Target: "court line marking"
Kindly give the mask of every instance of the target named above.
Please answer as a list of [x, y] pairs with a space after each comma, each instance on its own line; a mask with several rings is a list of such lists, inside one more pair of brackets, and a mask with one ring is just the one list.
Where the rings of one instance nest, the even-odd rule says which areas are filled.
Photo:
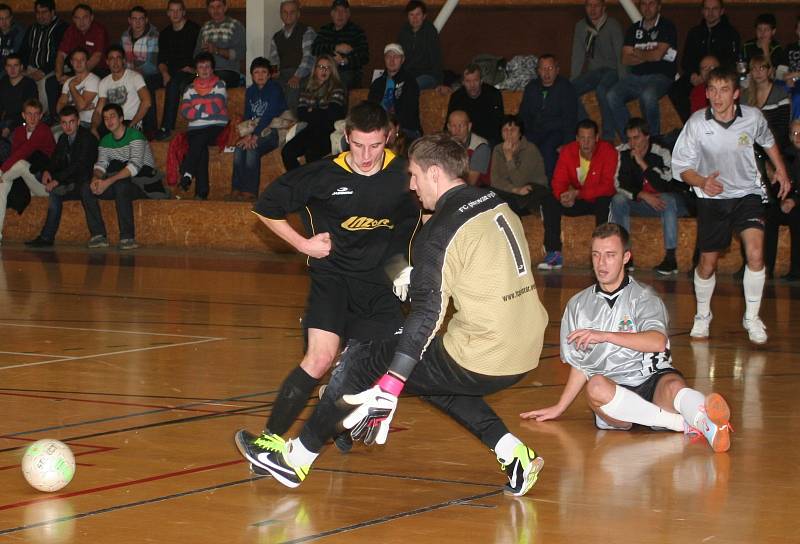
[[32, 357], [56, 357], [64, 359], [69, 359], [72, 357], [68, 356], [36, 352], [22, 352], [4, 351], [0, 351], [0, 354], [11, 355], [27, 356]]
[[165, 333], [161, 333], [142, 331], [132, 331], [108, 329], [73, 327], [46, 325], [38, 325], [26, 323], [15, 323], [0, 321], [0, 326], [25, 327], [37, 328], [58, 329], [73, 330], [93, 332], [105, 332], [153, 336], [166, 336], [186, 338], [194, 338], [219, 340], [225, 338], [212, 337], [197, 335], [189, 335]]

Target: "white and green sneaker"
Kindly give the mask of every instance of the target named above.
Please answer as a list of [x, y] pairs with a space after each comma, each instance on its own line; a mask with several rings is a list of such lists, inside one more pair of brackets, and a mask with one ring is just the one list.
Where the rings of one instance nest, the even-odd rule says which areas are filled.
[[523, 444], [518, 444], [514, 451], [514, 457], [507, 463], [498, 458], [502, 470], [506, 472], [509, 482], [504, 489], [504, 493], [515, 496], [523, 496], [530, 490], [537, 481], [539, 472], [543, 469], [544, 460], [536, 455], [535, 451]]
[[235, 436], [235, 443], [241, 454], [255, 467], [268, 471], [274, 478], [287, 487], [294, 488], [299, 486], [304, 480], [310, 470], [310, 466], [294, 466], [286, 459], [290, 444], [283, 440], [279, 435], [264, 433], [258, 436], [241, 429]]

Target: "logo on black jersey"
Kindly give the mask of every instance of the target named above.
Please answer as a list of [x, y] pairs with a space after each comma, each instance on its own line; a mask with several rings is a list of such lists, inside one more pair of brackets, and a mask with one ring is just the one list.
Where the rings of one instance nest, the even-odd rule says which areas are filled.
[[339, 187], [330, 195], [335, 196], [346, 195], [350, 195], [355, 194], [353, 190], [347, 187]]
[[372, 230], [382, 228], [393, 229], [394, 227], [390, 219], [375, 219], [367, 217], [352, 216], [341, 223], [341, 227], [347, 230], [353, 231], [364, 230]]

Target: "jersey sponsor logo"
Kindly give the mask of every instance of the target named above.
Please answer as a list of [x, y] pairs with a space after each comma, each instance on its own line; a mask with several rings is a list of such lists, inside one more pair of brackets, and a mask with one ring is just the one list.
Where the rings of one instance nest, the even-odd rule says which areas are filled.
[[748, 134], [744, 133], [743, 133], [739, 135], [738, 140], [738, 145], [741, 146], [751, 146], [750, 138], [749, 138]]
[[333, 196], [348, 195], [350, 195], [354, 194], [353, 190], [347, 187], [340, 187], [330, 194]]
[[349, 231], [370, 230], [381, 228], [393, 229], [394, 227], [390, 219], [375, 219], [367, 217], [352, 216], [341, 223], [341, 227]]
[[618, 332], [634, 332], [634, 325], [632, 320], [629, 316], [625, 316], [618, 322]]

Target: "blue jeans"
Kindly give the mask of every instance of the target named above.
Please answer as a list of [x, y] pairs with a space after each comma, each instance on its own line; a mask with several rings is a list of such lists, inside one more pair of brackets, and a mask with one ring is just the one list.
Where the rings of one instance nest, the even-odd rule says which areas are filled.
[[629, 75], [619, 80], [609, 91], [607, 95], [608, 104], [614, 121], [615, 129], [620, 136], [623, 142], [626, 142], [625, 127], [629, 118], [629, 114], [626, 103], [631, 100], [638, 97], [641, 111], [649, 125], [652, 135], [661, 135], [660, 121], [659, 99], [668, 92], [672, 84], [672, 79], [662, 74], [653, 74], [651, 75]]
[[60, 223], [64, 201], [73, 200], [81, 200], [80, 191], [72, 191], [63, 196], [52, 192], [49, 194], [48, 209], [45, 223], [40, 234], [41, 238], [54, 242]]
[[234, 161], [232, 183], [232, 189], [257, 195], [259, 187], [261, 166], [261, 157], [278, 147], [278, 134], [276, 130], [272, 130], [266, 138], [259, 137], [256, 148], [254, 149], [244, 149], [237, 146], [234, 153]]
[[610, 210], [610, 221], [620, 225], [630, 232], [630, 216], [645, 217], [660, 217], [662, 222], [662, 230], [665, 250], [676, 249], [677, 243], [678, 217], [684, 217], [688, 215], [688, 211], [682, 197], [674, 193], [660, 193], [659, 195], [666, 206], [664, 210], [658, 211], [645, 202], [638, 200], [629, 200], [625, 195], [617, 193], [612, 200]]
[[589, 118], [582, 101], [581, 102], [580, 97], [589, 92], [594, 90], [600, 108], [602, 119], [602, 131], [601, 135], [602, 139], [609, 141], [613, 141], [615, 136], [613, 117], [609, 105], [607, 97], [608, 92], [618, 81], [618, 74], [616, 70], [611, 68], [600, 68], [585, 73], [572, 80], [573, 85], [579, 98], [578, 103], [578, 119], [579, 121]]

